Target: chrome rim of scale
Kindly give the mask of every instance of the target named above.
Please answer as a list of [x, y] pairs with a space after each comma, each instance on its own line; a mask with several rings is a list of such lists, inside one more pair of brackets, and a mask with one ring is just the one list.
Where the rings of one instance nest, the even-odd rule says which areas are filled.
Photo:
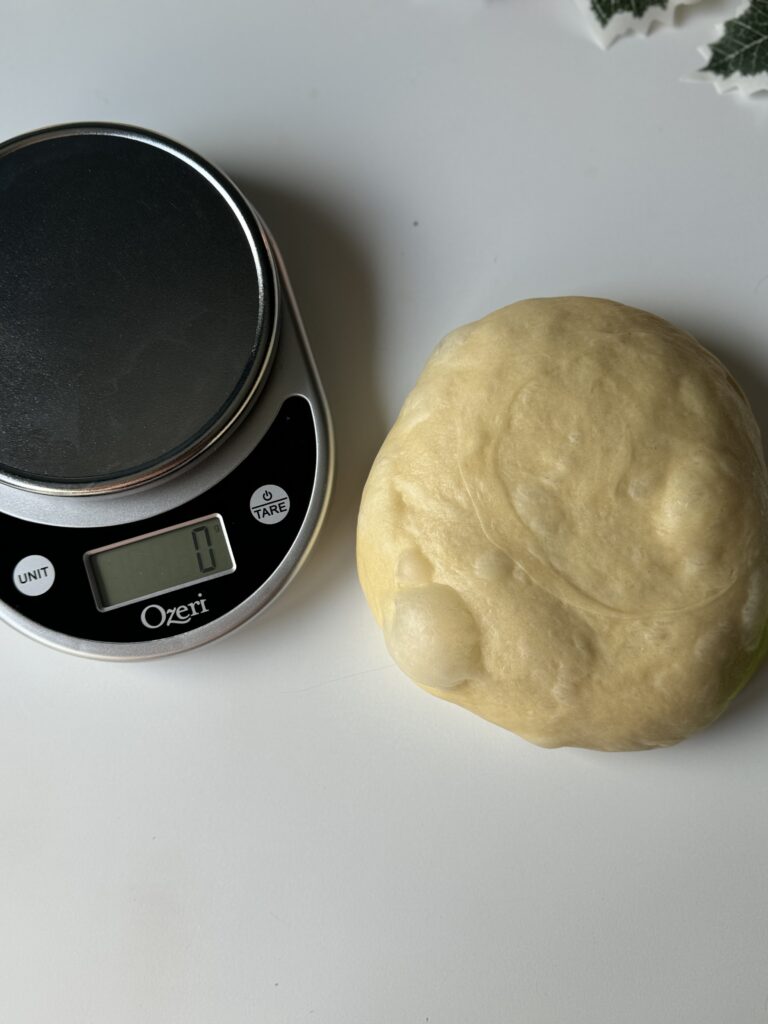
[[220, 638], [261, 611], [295, 575], [318, 532], [327, 506], [333, 467], [332, 430], [325, 400], [282, 261], [262, 220], [230, 180], [196, 154], [154, 133], [112, 124], [78, 124], [49, 128], [0, 145], [0, 524], [5, 534], [0, 554], [0, 616], [34, 639], [73, 653], [119, 660], [172, 654]]

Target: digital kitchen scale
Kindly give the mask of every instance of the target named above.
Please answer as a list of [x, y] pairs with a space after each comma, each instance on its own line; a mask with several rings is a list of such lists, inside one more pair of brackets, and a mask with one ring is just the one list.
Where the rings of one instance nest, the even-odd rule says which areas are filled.
[[0, 616], [33, 638], [68, 652], [118, 660], [172, 654], [219, 638], [261, 611], [296, 573], [318, 532], [328, 501], [333, 459], [331, 428], [325, 400], [282, 262], [264, 223], [231, 181], [193, 152], [152, 132], [105, 123], [53, 127], [0, 144]]

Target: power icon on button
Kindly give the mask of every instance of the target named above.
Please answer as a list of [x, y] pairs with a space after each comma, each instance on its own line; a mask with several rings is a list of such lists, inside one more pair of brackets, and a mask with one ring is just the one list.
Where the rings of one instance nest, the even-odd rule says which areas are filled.
[[286, 518], [290, 509], [290, 498], [284, 489], [276, 485], [262, 485], [253, 492], [250, 499], [250, 510], [257, 522], [272, 525], [280, 522]]

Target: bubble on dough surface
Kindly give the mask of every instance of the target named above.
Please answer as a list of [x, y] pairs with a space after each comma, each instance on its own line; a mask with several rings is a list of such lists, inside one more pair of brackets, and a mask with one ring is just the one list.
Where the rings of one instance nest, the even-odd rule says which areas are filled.
[[423, 553], [416, 546], [403, 551], [398, 560], [396, 571], [397, 584], [414, 586], [431, 582], [433, 571], [432, 565]]
[[486, 547], [475, 559], [474, 566], [477, 576], [481, 579], [491, 582], [503, 581], [511, 572], [516, 579], [521, 571], [505, 553], [494, 547]]
[[476, 621], [458, 593], [449, 586], [437, 583], [401, 590], [395, 594], [391, 613], [385, 622], [385, 640], [392, 657], [405, 672], [423, 685], [436, 688], [452, 688], [478, 674], [481, 668], [480, 639]]

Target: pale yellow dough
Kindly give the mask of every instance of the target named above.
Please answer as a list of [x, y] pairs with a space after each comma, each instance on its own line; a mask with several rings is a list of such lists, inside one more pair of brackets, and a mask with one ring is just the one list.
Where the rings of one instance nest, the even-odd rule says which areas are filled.
[[422, 687], [544, 746], [572, 745], [609, 750], [627, 750], [672, 744], [714, 720], [746, 680], [760, 658], [768, 609], [768, 488], [759, 432], [745, 397], [719, 361], [687, 334], [647, 312], [593, 298], [551, 298], [518, 302], [449, 334], [434, 352], [377, 457], [364, 491], [358, 525], [358, 564], [361, 584], [395, 662]]

